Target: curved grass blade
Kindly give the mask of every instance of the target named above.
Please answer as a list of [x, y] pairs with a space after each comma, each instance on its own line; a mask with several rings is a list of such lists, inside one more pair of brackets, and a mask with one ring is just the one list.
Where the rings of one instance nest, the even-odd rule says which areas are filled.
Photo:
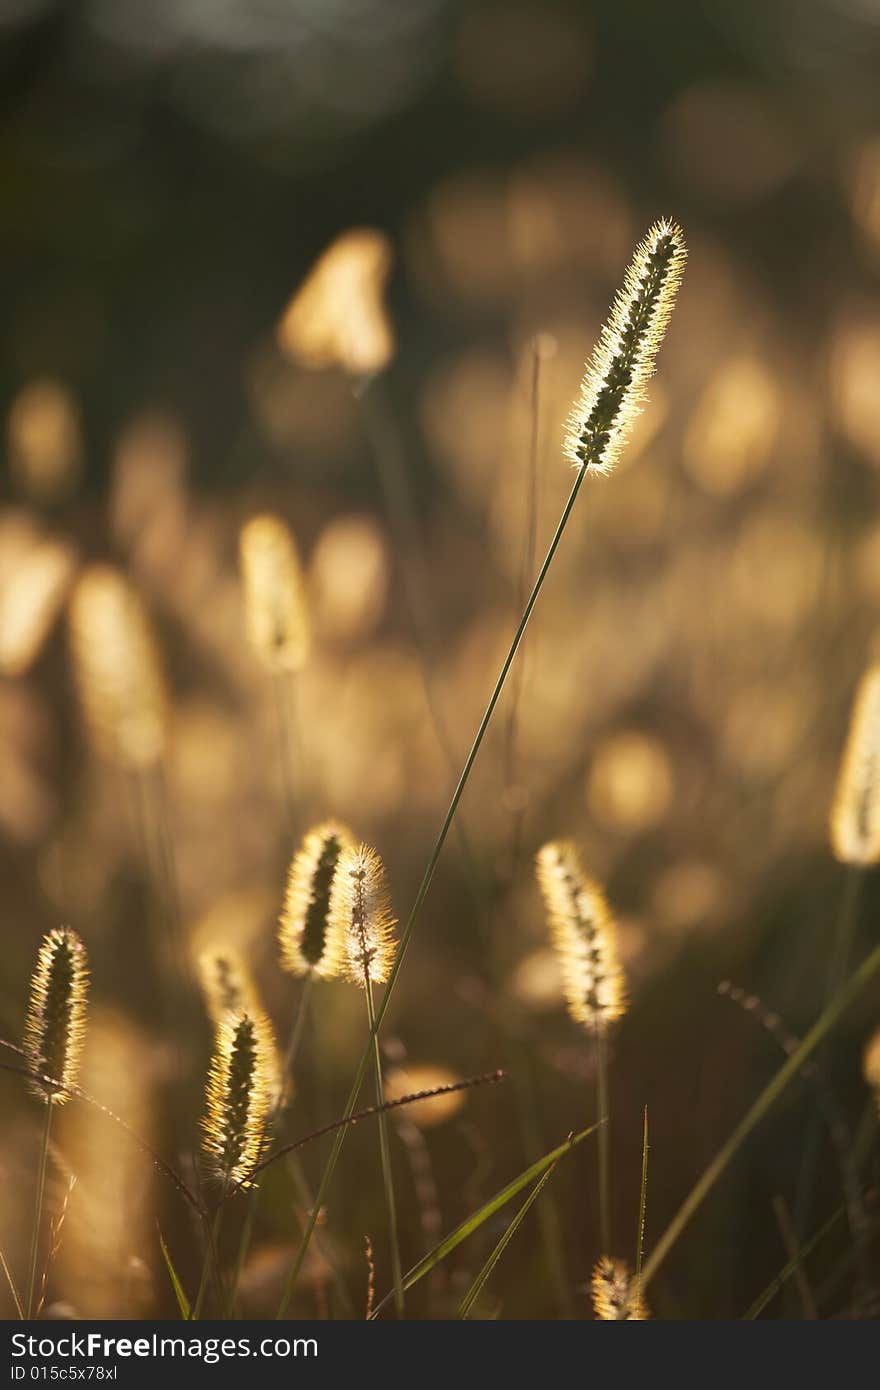
[[800, 1044], [763, 1090], [698, 1180], [655, 1246], [642, 1271], [642, 1287], [646, 1288], [696, 1211], [747, 1139], [802, 1069], [804, 1064], [869, 982], [880, 970], [880, 946], [877, 946], [852, 975], [824, 1011]]
[[192, 1316], [190, 1304], [174, 1267], [165, 1241], [160, 1230], [158, 1230], [160, 1247], [163, 1258], [173, 1289], [178, 1306], [183, 1320], [191, 1320]]
[[[420, 1261], [408, 1271], [403, 1280], [403, 1287], [406, 1292], [416, 1284], [508, 1202], [531, 1183], [543, 1176], [547, 1169], [552, 1167], [567, 1153], [596, 1131], [598, 1125], [594, 1124], [574, 1135], [530, 1166], [463, 1222]], [[373, 1320], [390, 1301], [393, 1295], [389, 1293], [377, 1306], [372, 1315]]]
[[742, 1320], [755, 1320], [814, 1249], [837, 1224], [846, 1213], [846, 1206], [842, 1205], [832, 1215], [814, 1234], [812, 1238], [802, 1247], [796, 1253], [770, 1282], [749, 1308], [742, 1316]]
[[534, 1187], [511, 1221], [481, 1270], [460, 1303], [457, 1314], [458, 1319], [467, 1319], [480, 1294], [509, 1243], [513, 1238], [530, 1208], [540, 1195], [544, 1187], [552, 1177], [559, 1159], [547, 1169], [547, 1170]]

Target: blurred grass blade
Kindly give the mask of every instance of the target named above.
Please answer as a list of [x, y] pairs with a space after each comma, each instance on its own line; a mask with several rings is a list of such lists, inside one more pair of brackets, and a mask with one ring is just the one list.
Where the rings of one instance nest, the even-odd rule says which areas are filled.
[[24, 1310], [10, 1269], [2, 1249], [0, 1249], [0, 1262], [16, 1307], [17, 1312], [20, 1319], [24, 1319]]
[[813, 1027], [764, 1089], [705, 1170], [664, 1232], [645, 1264], [642, 1275], [643, 1287], [648, 1285], [692, 1217], [741, 1147], [803, 1067], [807, 1060], [832, 1029], [851, 1004], [880, 969], [880, 946], [877, 946], [852, 975], [821, 1015]]
[[[568, 1152], [597, 1130], [597, 1125], [593, 1124], [570, 1138], [530, 1166], [463, 1222], [420, 1261], [404, 1276], [403, 1287], [406, 1292], [429, 1273], [445, 1258], [508, 1202], [532, 1182], [540, 1178]], [[371, 1315], [374, 1319], [393, 1296], [388, 1293]]]
[[814, 1249], [837, 1224], [846, 1213], [846, 1207], [842, 1205], [833, 1214], [814, 1234], [812, 1238], [782, 1268], [743, 1315], [741, 1320], [753, 1320], [758, 1318], [760, 1314]]
[[476, 1301], [507, 1246], [513, 1238], [527, 1213], [555, 1172], [558, 1160], [547, 1169], [514, 1216], [481, 1270], [460, 1303], [457, 1315], [458, 1319], [467, 1319]]
[[635, 1269], [635, 1273], [637, 1288], [640, 1282], [643, 1259], [646, 1216], [646, 1203], [649, 1143], [648, 1138], [648, 1109], [646, 1104], [644, 1108], [641, 1182]]
[[191, 1307], [175, 1269], [160, 1229], [159, 1234], [159, 1240], [162, 1256], [172, 1284], [178, 1306], [183, 1320], [192, 1320]]

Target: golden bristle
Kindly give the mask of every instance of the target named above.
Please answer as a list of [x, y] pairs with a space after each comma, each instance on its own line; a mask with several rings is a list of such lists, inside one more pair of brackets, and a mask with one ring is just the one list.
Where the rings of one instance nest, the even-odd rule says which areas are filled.
[[607, 474], [613, 467], [645, 399], [645, 389], [653, 371], [683, 272], [687, 254], [682, 229], [666, 218], [654, 224], [637, 247], [583, 377], [580, 392], [568, 420], [564, 451], [573, 466]]
[[131, 769], [142, 769], [158, 762], [166, 745], [167, 697], [163, 673], [151, 624], [139, 595], [122, 574], [105, 565], [94, 565], [87, 570], [76, 585], [69, 610], [70, 638], [76, 681], [86, 725], [95, 744], [106, 757]]
[[354, 376], [370, 375], [384, 369], [394, 352], [394, 334], [382, 301], [392, 262], [392, 246], [385, 234], [370, 228], [355, 228], [338, 237], [322, 255], [286, 309], [277, 328], [278, 343], [284, 355], [314, 370], [335, 366]]
[[284, 903], [279, 926], [279, 941], [283, 969], [297, 976], [313, 973], [323, 978], [332, 978], [340, 974], [345, 956], [345, 934], [333, 929], [330, 919], [332, 889], [341, 855], [353, 846], [354, 838], [349, 829], [339, 822], [327, 821], [309, 831], [291, 862], [288, 874]]
[[845, 749], [840, 769], [830, 825], [832, 849], [837, 859], [843, 863], [866, 866], [880, 861], [880, 664], [870, 665], [862, 677], [856, 695]]
[[[85, 947], [76, 933], [68, 928], [51, 930], [43, 939], [32, 979], [23, 1046], [35, 1071], [69, 1088], [76, 1084], [85, 1030], [88, 973]], [[41, 1100], [60, 1105], [68, 1098], [68, 1089], [56, 1089], [50, 1083], [34, 1079], [31, 1084], [32, 1091]]]
[[642, 1293], [625, 1263], [619, 1259], [603, 1256], [598, 1261], [594, 1269], [591, 1284], [594, 1310], [598, 1320], [648, 1320], [649, 1314]]
[[565, 996], [571, 1017], [594, 1031], [611, 1023], [624, 1013], [626, 1004], [624, 979], [617, 952], [617, 928], [601, 889], [582, 869], [576, 849], [570, 842], [550, 842], [537, 855], [537, 876], [547, 910], [553, 941], [561, 963]]
[[239, 1011], [225, 1016], [218, 1025], [206, 1089], [206, 1111], [203, 1121], [203, 1147], [215, 1175], [225, 1183], [247, 1185], [248, 1177], [263, 1153], [272, 1103], [272, 1060], [276, 1053], [272, 1032], [266, 1016]]
[[338, 933], [344, 948], [344, 973], [349, 980], [360, 985], [382, 983], [388, 978], [395, 954], [394, 919], [390, 911], [388, 887], [383, 863], [377, 852], [364, 843], [343, 852], [335, 873], [331, 895], [330, 920], [331, 930]]
[[246, 630], [251, 646], [269, 671], [295, 671], [303, 668], [308, 654], [310, 637], [307, 607], [302, 569], [296, 545], [289, 529], [282, 519], [269, 513], [251, 518], [242, 528], [239, 539], [240, 568], [244, 594]]

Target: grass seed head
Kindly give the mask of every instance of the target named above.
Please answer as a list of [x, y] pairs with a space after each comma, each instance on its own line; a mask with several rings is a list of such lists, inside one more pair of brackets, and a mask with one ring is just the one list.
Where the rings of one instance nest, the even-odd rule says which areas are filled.
[[121, 573], [108, 566], [92, 565], [76, 584], [69, 611], [69, 630], [75, 677], [85, 722], [93, 742], [108, 759], [134, 770], [150, 767], [161, 759], [166, 744], [168, 702], [164, 676], [151, 623], [138, 593]]
[[624, 977], [618, 958], [616, 925], [600, 888], [583, 870], [575, 847], [569, 842], [549, 842], [539, 852], [537, 858], [537, 877], [545, 901], [552, 938], [561, 964], [565, 997], [571, 1017], [594, 1032], [615, 1021], [625, 1012], [626, 1002]]
[[249, 1174], [262, 1155], [266, 1140], [273, 1093], [273, 1059], [277, 1054], [270, 1026], [264, 1015], [239, 1011], [225, 1015], [218, 1026], [206, 1089], [206, 1111], [203, 1121], [203, 1147], [215, 1176], [225, 1183], [247, 1185]]
[[302, 567], [296, 545], [289, 529], [282, 519], [269, 513], [253, 517], [242, 529], [239, 538], [240, 569], [244, 593], [246, 631], [251, 645], [261, 662], [270, 671], [296, 671], [303, 667], [308, 656], [310, 633]]
[[654, 224], [637, 248], [584, 374], [580, 392], [569, 417], [564, 450], [572, 465], [607, 474], [615, 463], [645, 399], [645, 393], [675, 301], [687, 256], [683, 233], [675, 223], [664, 219]]
[[330, 919], [332, 930], [338, 933], [344, 948], [344, 973], [349, 980], [364, 987], [368, 984], [382, 983], [388, 978], [395, 954], [394, 919], [391, 915], [386, 875], [382, 860], [376, 851], [364, 844], [345, 849], [341, 856], [334, 878], [331, 896]]
[[843, 863], [864, 866], [875, 864], [880, 858], [880, 665], [871, 665], [863, 675], [856, 694], [846, 745], [840, 769], [830, 825], [831, 843], [836, 858]]
[[591, 1285], [594, 1310], [598, 1320], [647, 1320], [649, 1316], [645, 1302], [636, 1282], [625, 1263], [618, 1259], [602, 1256], [593, 1270]]
[[283, 968], [297, 976], [313, 973], [324, 978], [333, 978], [341, 973], [345, 956], [345, 937], [331, 919], [331, 895], [341, 855], [355, 843], [349, 828], [338, 822], [328, 821], [314, 828], [306, 835], [289, 868], [284, 904], [279, 925], [279, 942]]
[[[76, 1085], [84, 1036], [88, 982], [87, 960], [84, 945], [76, 933], [68, 928], [51, 930], [43, 939], [32, 979], [23, 1046], [35, 1070], [69, 1088]], [[35, 1080], [30, 1084], [34, 1094], [48, 1103], [61, 1104], [67, 1099], [69, 1091], [55, 1088], [46, 1082]]]

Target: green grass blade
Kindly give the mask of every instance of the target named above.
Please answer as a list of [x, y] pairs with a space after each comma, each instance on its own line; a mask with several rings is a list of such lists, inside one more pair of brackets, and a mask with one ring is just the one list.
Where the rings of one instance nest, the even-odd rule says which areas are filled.
[[467, 1319], [476, 1301], [506, 1248], [516, 1233], [528, 1211], [552, 1176], [557, 1166], [555, 1162], [547, 1170], [535, 1186], [510, 1222], [488, 1259], [460, 1303], [457, 1315], [458, 1319]]
[[10, 1269], [2, 1249], [0, 1249], [0, 1262], [16, 1307], [17, 1312], [20, 1319], [24, 1319], [24, 1309], [20, 1298]]
[[666, 1229], [646, 1262], [642, 1274], [643, 1287], [647, 1287], [687, 1224], [744, 1143], [803, 1067], [807, 1060], [832, 1029], [853, 1001], [880, 970], [880, 946], [877, 946], [852, 975], [821, 1015], [813, 1027], [764, 1089], [703, 1173]]
[[162, 1255], [175, 1295], [178, 1306], [183, 1320], [192, 1320], [191, 1307], [175, 1269], [161, 1231], [159, 1231], [159, 1242]]
[[841, 1206], [833, 1214], [814, 1234], [812, 1238], [787, 1263], [770, 1282], [745, 1313], [742, 1320], [755, 1320], [813, 1250], [838, 1223], [846, 1213], [846, 1206]]
[[[423, 1278], [508, 1202], [531, 1183], [543, 1176], [547, 1169], [552, 1167], [567, 1153], [597, 1130], [597, 1125], [593, 1124], [570, 1138], [530, 1166], [463, 1222], [420, 1261], [404, 1276], [403, 1287], [406, 1292]], [[389, 1293], [373, 1312], [373, 1319], [392, 1298]]]

